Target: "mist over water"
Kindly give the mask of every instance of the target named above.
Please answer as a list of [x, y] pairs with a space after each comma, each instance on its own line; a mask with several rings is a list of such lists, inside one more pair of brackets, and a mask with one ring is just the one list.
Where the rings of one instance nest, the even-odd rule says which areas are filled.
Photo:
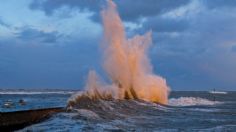
[[85, 88], [85, 92], [78, 95], [78, 99], [81, 95], [85, 95], [91, 98], [100, 98], [104, 99], [108, 98], [123, 99], [140, 99], [148, 101], [157, 102], [163, 104], [168, 104], [168, 98], [169, 88], [166, 83], [165, 79], [153, 73], [151, 64], [147, 54], [149, 48], [152, 43], [151, 32], [147, 32], [146, 34], [142, 35], [137, 35], [131, 38], [126, 38], [125, 30], [119, 15], [116, 9], [116, 5], [110, 0], [107, 1], [107, 6], [101, 13], [102, 18], [103, 22], [104, 33], [104, 37], [103, 41], [101, 45], [103, 53], [103, 66], [107, 74], [111, 81], [111, 84], [107, 84], [99, 78], [95, 71], [90, 71], [88, 77], [87, 84]]

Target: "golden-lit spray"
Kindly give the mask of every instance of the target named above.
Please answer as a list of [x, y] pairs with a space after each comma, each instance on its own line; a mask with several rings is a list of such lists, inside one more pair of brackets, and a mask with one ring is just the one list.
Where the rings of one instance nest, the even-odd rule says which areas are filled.
[[111, 80], [112, 84], [109, 85], [100, 80], [95, 71], [91, 71], [89, 72], [87, 84], [85, 88], [86, 92], [79, 96], [87, 96], [91, 98], [105, 99], [109, 98], [122, 99], [140, 99], [148, 101], [157, 102], [163, 104], [168, 104], [168, 97], [169, 89], [164, 78], [156, 75], [152, 72], [152, 66], [148, 57], [147, 52], [150, 45], [152, 43], [151, 32], [149, 32], [142, 36], [137, 35], [132, 38], [126, 38], [124, 27], [118, 13], [116, 9], [116, 5], [110, 0], [108, 0], [108, 5], [101, 13], [103, 22], [104, 30], [104, 40], [101, 46], [103, 51], [103, 64], [104, 68], [108, 75]]

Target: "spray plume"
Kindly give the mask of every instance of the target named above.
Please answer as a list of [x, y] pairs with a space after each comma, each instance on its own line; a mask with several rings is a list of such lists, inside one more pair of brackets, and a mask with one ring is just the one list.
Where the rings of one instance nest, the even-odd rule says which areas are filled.
[[86, 92], [76, 96], [77, 100], [83, 96], [95, 99], [107, 99], [111, 98], [120, 99], [140, 99], [159, 103], [164, 104], [168, 104], [168, 97], [169, 89], [164, 78], [156, 75], [152, 72], [152, 66], [148, 57], [147, 52], [150, 45], [152, 43], [151, 32], [149, 32], [142, 36], [137, 35], [132, 38], [126, 38], [124, 27], [118, 13], [116, 9], [116, 5], [110, 0], [108, 0], [108, 4], [106, 8], [101, 12], [103, 22], [104, 30], [104, 40], [101, 45], [103, 52], [103, 65], [105, 70], [107, 74], [111, 80], [112, 84], [105, 84], [97, 75], [95, 71], [91, 71], [89, 72], [87, 84], [85, 88]]

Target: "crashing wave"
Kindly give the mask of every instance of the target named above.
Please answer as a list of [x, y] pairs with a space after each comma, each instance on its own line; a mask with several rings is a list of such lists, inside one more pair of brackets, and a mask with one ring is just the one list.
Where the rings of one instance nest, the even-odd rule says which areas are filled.
[[119, 15], [116, 9], [116, 5], [110, 0], [108, 0], [108, 6], [101, 12], [102, 16], [104, 31], [104, 40], [101, 46], [103, 53], [103, 65], [106, 72], [111, 82], [111, 84], [104, 83], [97, 75], [95, 71], [91, 71], [89, 72], [87, 84], [85, 88], [85, 92], [77, 97], [77, 99], [75, 98], [74, 102], [83, 98], [87, 97], [91, 99], [131, 99], [140, 99], [153, 102], [157, 102], [163, 104], [167, 104], [168, 102], [169, 87], [167, 85], [165, 79], [159, 76], [154, 74], [152, 70], [152, 66], [148, 57], [148, 49], [152, 42], [151, 33], [150, 31], [144, 35], [137, 35], [131, 38], [126, 38], [125, 30]]

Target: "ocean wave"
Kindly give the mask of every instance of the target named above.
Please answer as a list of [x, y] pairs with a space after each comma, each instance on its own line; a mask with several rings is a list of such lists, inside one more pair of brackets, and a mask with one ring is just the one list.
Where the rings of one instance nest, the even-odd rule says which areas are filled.
[[221, 91], [209, 91], [209, 93], [214, 94], [227, 94], [227, 92]]
[[193, 111], [204, 112], [217, 112], [222, 111], [220, 109], [210, 108], [212, 109], [206, 108], [191, 108], [193, 109], [189, 109]]
[[100, 119], [99, 115], [92, 111], [87, 109], [75, 109], [76, 111], [79, 115], [78, 114], [79, 118], [85, 118], [95, 120], [96, 119]]
[[174, 106], [188, 106], [203, 105], [213, 105], [222, 103], [218, 101], [213, 101], [206, 99], [198, 97], [182, 97], [178, 98], [173, 98], [169, 99], [169, 105]]
[[72, 94], [75, 92], [69, 91], [2, 91], [1, 90], [0, 95], [17, 95], [15, 94], [20, 95], [26, 95], [41, 94]]
[[211, 127], [213, 128], [199, 129], [195, 129], [196, 131], [201, 132], [213, 132], [211, 131], [217, 132], [221, 132], [226, 131], [224, 132], [228, 131], [227, 132], [231, 131], [235, 131], [236, 127], [236, 125], [219, 125], [221, 126]]

